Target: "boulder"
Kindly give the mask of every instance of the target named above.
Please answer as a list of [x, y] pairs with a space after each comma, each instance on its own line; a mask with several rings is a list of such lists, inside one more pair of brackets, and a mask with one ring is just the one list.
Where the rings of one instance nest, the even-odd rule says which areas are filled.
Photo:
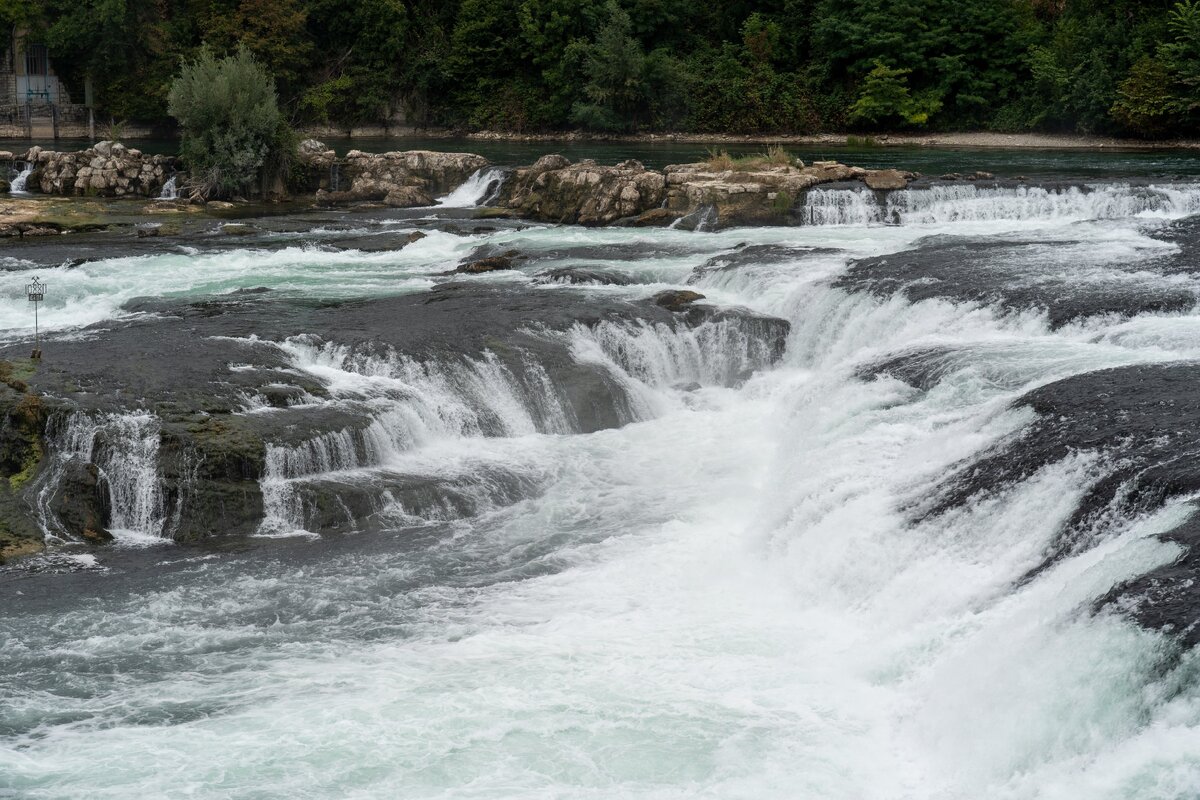
[[665, 197], [666, 183], [661, 173], [646, 170], [639, 165], [600, 166], [588, 161], [545, 169], [548, 164], [561, 164], [566, 160], [560, 157], [543, 157], [531, 168], [516, 170], [503, 185], [496, 205], [515, 210], [520, 216], [546, 221], [587, 225], [606, 225], [628, 217], [634, 217], [660, 205]]
[[424, 190], [414, 186], [396, 186], [388, 191], [382, 200], [389, 206], [396, 208], [403, 208], [429, 206], [434, 204], [434, 198]]
[[908, 183], [906, 175], [898, 170], [892, 169], [884, 169], [880, 170], [869, 170], [862, 179], [869, 189], [877, 190], [897, 190], [906, 188]]
[[503, 270], [510, 270], [515, 268], [511, 257], [502, 255], [480, 259], [459, 266], [449, 274], [459, 273], [464, 274], [475, 274]]
[[[481, 156], [465, 153], [443, 153], [428, 151], [411, 151], [374, 154], [352, 149], [341, 162], [333, 157], [333, 151], [300, 153], [300, 159], [308, 173], [302, 181], [311, 188], [317, 188], [317, 205], [357, 204], [381, 202], [393, 207], [415, 207], [433, 205], [435, 197], [450, 193], [489, 162]], [[337, 171], [337, 190], [330, 185], [335, 166]], [[310, 139], [313, 150], [320, 143]]]
[[64, 468], [49, 501], [49, 507], [69, 537], [93, 543], [105, 543], [113, 538], [108, 529], [109, 511], [107, 501], [108, 495], [95, 464], [72, 460]]
[[687, 311], [690, 305], [698, 300], [704, 299], [706, 295], [690, 290], [666, 290], [653, 295], [653, 302], [657, 305], [673, 312], [680, 312]]
[[650, 227], [666, 225], [670, 224], [679, 218], [677, 214], [665, 208], [659, 207], [647, 211], [641, 214], [629, 221], [629, 225], [635, 227]]
[[539, 158], [529, 169], [535, 172], [543, 172], [565, 168], [571, 164], [571, 160], [559, 154], [548, 154]]
[[632, 277], [624, 273], [614, 271], [579, 267], [562, 267], [544, 271], [535, 276], [539, 282], [550, 283], [608, 285], [630, 285], [636, 283]]

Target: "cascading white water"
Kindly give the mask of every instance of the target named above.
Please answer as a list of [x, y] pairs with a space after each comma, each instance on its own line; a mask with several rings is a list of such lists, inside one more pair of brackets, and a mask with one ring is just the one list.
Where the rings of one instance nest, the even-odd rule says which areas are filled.
[[29, 194], [26, 189], [27, 180], [33, 170], [34, 166], [32, 162], [25, 162], [16, 176], [12, 180], [10, 184], [10, 194], [15, 195], [25, 195]]
[[282, 344], [298, 367], [327, 382], [334, 407], [352, 407], [370, 421], [362, 428], [323, 433], [298, 444], [268, 444], [262, 487], [266, 512], [261, 531], [277, 535], [303, 530], [306, 516], [298, 484], [356, 470], [394, 468], [407, 452], [442, 441], [484, 436], [514, 437], [536, 433], [570, 433], [576, 427], [543, 367], [527, 359], [521, 375], [515, 374], [493, 354], [447, 362], [418, 360], [392, 352], [382, 355], [355, 353], [344, 347], [300, 337]]
[[469, 177], [469, 179], [452, 192], [438, 200], [438, 206], [452, 208], [466, 208], [489, 204], [498, 194], [505, 175], [504, 171], [498, 168], [486, 167], [478, 170]]
[[59, 535], [60, 528], [48, 504], [68, 464], [95, 464], [101, 484], [107, 495], [110, 512], [109, 529], [119, 541], [138, 543], [162, 541], [167, 538], [167, 517], [159, 473], [160, 421], [153, 414], [95, 415], [80, 412], [70, 416], [61, 432], [56, 435], [51, 449], [55, 463], [48, 469], [39, 493], [39, 516], [47, 535]]
[[172, 174], [169, 179], [164, 184], [157, 199], [165, 201], [170, 201], [178, 199], [177, 176]]
[[[533, 271], [586, 253], [654, 284], [574, 289], [642, 304], [654, 291], [692, 279], [710, 302], [781, 316], [792, 325], [783, 362], [770, 366], [759, 340], [724, 322], [694, 329], [604, 321], [557, 334], [579, 362], [598, 365], [633, 389], [632, 424], [579, 436], [557, 399], [554, 374], [532, 359], [419, 360], [298, 337], [282, 344], [293, 368], [322, 381], [329, 397], [254, 414], [318, 413], [323, 403], [366, 420], [269, 448], [265, 499], [280, 527], [303, 528], [310, 513], [343, 514], [305, 506], [305, 483], [322, 479], [368, 489], [381, 468], [432, 480], [486, 475], [481, 466], [537, 471], [539, 491], [447, 527], [415, 527], [388, 489], [371, 498], [372, 508], [397, 505], [395, 531], [235, 556], [189, 553], [161, 577], [106, 575], [113, 590], [82, 603], [56, 598], [53, 586], [25, 603], [0, 651], [15, 666], [0, 672], [0, 793], [43, 798], [165, 796], [783, 798], [810, 800], [1192, 800], [1200, 794], [1200, 700], [1195, 654], [1175, 652], [1172, 637], [1093, 606], [1111, 588], [1179, 555], [1153, 536], [1187, 517], [1184, 504], [1098, 526], [1091, 545], [1026, 578], [1103, 470], [1104, 454], [1076, 451], [1016, 482], [930, 519], [911, 514], [949, 472], [1022, 430], [1035, 413], [1011, 404], [1032, 387], [1103, 368], [1196, 359], [1200, 317], [1192, 310], [1097, 314], [1054, 329], [1037, 301], [1012, 309], [980, 297], [877, 295], [837, 285], [855, 258], [909, 251], [940, 234], [983, 247], [1016, 239], [1037, 244], [1037, 258], [979, 259], [962, 271], [1000, 276], [987, 285], [1034, 290], [1052, 277], [1077, 290], [1196, 285], [1188, 272], [1154, 271], [1181, 246], [1159, 238], [1158, 220], [1193, 213], [1192, 187], [1032, 192], [967, 188], [961, 198], [911, 193], [876, 214], [864, 193], [828, 194], [819, 226], [690, 233], [544, 227], [460, 238], [437, 262], [394, 261], [395, 272], [443, 269], [476, 246], [520, 247]], [[925, 387], [862, 371], [879, 360], [933, 351], [939, 378]], [[336, 267], [296, 251], [286, 279]], [[773, 248], [738, 263], [746, 242]], [[373, 276], [357, 284], [366, 298], [380, 286]], [[518, 284], [521, 274], [476, 278]], [[936, 283], [914, 267], [913, 282]]]
[[1136, 186], [1124, 184], [1102, 184], [1066, 187], [1058, 189], [1035, 186], [995, 187], [956, 184], [887, 192], [882, 196], [868, 190], [812, 189], [807, 192], [802, 210], [802, 220], [809, 225], [859, 225], [877, 223], [910, 224], [935, 224], [965, 221], [1084, 219], [1119, 219], [1141, 216], [1176, 217], [1200, 211], [1200, 187], [1193, 184]]

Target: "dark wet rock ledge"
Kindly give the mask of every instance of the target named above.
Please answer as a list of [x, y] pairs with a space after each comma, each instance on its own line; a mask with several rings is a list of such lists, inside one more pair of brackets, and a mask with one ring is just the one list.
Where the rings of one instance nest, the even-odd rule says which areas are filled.
[[[453, 390], [477, 378], [462, 377], [472, 364], [504, 373], [540, 431], [579, 434], [622, 425], [636, 418], [628, 387], [602, 366], [577, 361], [569, 347], [568, 332], [608, 325], [663, 331], [719, 324], [738, 326], [748, 349], [741, 360], [749, 369], [766, 367], [782, 353], [789, 323], [740, 309], [688, 305], [672, 311], [652, 301], [605, 300], [565, 286], [550, 293], [481, 285], [467, 277], [422, 294], [340, 303], [281, 299], [268, 292], [249, 292], [187, 302], [144, 298], [126, 304], [137, 317], [92, 326], [78, 339], [53, 342], [53, 357], [30, 363], [25, 344], [0, 349], [0, 558], [36, 550], [44, 527], [64, 542], [103, 543], [113, 530], [132, 526], [134, 513], [148, 514], [159, 535], [181, 542], [255, 534], [267, 513], [263, 489], [272, 457], [294, 473], [303, 459], [371, 463], [381, 403], [403, 404], [412, 398], [396, 387], [374, 397], [338, 390], [300, 363], [285, 341], [315, 353], [335, 345], [351, 373], [369, 363], [398, 363], [405, 375], [435, 375]], [[474, 513], [482, 502], [509, 503], [538, 490], [530, 476], [488, 475], [476, 482], [494, 495], [484, 499], [458, 482], [381, 469], [372, 481], [354, 483], [313, 478], [293, 492], [305, 528], [325, 532], [371, 527], [384, 497], [401, 500], [410, 514], [444, 518]], [[477, 436], [508, 435], [492, 410], [479, 406]], [[154, 486], [141, 505], [129, 497]], [[149, 465], [150, 474], [136, 474], [142, 461]]]

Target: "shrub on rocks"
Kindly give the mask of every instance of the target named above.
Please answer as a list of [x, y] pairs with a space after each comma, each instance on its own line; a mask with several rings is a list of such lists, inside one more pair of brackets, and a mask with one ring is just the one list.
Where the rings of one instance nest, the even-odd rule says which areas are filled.
[[278, 106], [274, 79], [246, 48], [240, 47], [234, 55], [218, 58], [205, 48], [194, 61], [185, 64], [171, 87], [168, 112], [179, 121], [182, 129], [182, 154], [191, 175], [189, 188], [193, 194], [203, 198], [259, 193], [254, 190], [280, 184], [295, 151], [294, 136], [286, 125]]

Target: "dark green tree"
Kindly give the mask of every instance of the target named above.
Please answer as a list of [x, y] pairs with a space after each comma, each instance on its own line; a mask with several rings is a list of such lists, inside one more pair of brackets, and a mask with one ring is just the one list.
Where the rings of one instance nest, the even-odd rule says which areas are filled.
[[587, 128], [612, 131], [634, 129], [642, 121], [645, 102], [645, 78], [646, 58], [641, 45], [632, 35], [632, 24], [629, 16], [614, 0], [610, 0], [605, 7], [606, 20], [598, 30], [592, 43], [587, 47], [583, 68], [587, 81], [583, 88], [585, 100], [574, 105], [571, 115], [573, 121]]
[[169, 93], [169, 112], [178, 122], [182, 131], [181, 153], [189, 173], [189, 187], [194, 194], [204, 198], [254, 192], [255, 188], [277, 176], [264, 175], [264, 168], [279, 170], [294, 145], [287, 133], [278, 105], [273, 77], [246, 47], [240, 45], [233, 55], [218, 58], [207, 48], [202, 50], [195, 60], [184, 64]]

